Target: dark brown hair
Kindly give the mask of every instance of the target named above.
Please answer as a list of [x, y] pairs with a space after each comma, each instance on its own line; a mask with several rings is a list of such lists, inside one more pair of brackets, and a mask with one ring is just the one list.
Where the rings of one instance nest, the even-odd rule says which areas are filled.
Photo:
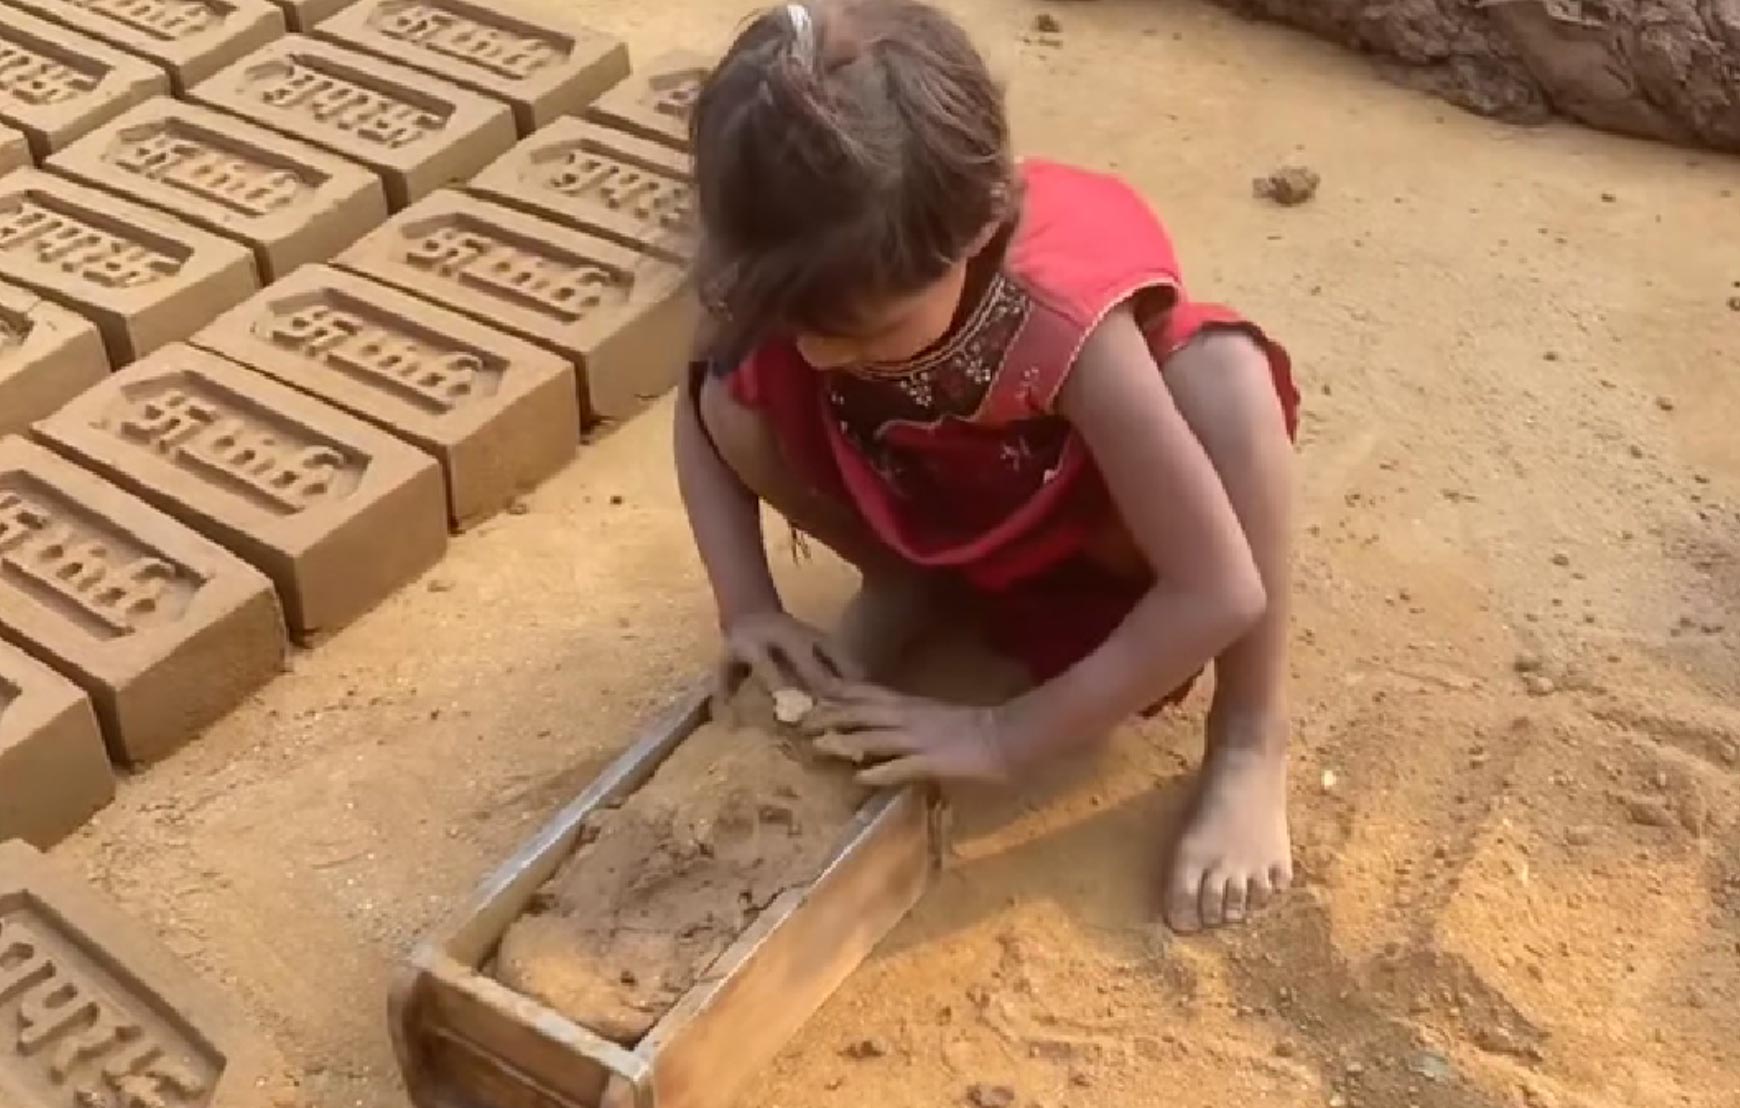
[[714, 357], [736, 359], [770, 329], [827, 331], [850, 327], [862, 306], [875, 298], [917, 292], [961, 259], [981, 232], [1009, 214], [1014, 186], [1002, 92], [963, 29], [946, 14], [917, 0], [812, 0], [808, 4], [773, 7], [750, 21], [703, 86], [693, 115], [692, 132], [701, 239], [694, 277], [714, 320]]

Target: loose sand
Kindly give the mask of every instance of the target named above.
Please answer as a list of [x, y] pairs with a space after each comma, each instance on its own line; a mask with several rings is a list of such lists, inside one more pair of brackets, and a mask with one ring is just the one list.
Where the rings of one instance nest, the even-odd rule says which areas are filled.
[[[1199, 752], [1201, 695], [1181, 714], [1122, 732], [1102, 757], [1009, 797], [962, 797], [955, 867], [744, 1099], [755, 1108], [942, 1108], [1006, 1085], [1020, 1108], [1405, 1107], [1730, 1108], [1740, 1081], [1740, 394], [1735, 161], [1572, 129], [1512, 130], [1383, 83], [1335, 48], [1204, 5], [1133, 0], [1038, 6], [1018, 0], [957, 0], [1008, 82], [1023, 148], [1126, 173], [1168, 216], [1196, 293], [1233, 300], [1289, 342], [1308, 395], [1300, 468], [1294, 815], [1304, 882], [1286, 903], [1243, 931], [1184, 942], [1155, 926], [1156, 871]], [[294, 672], [183, 752], [123, 785], [119, 801], [58, 853], [242, 1002], [295, 1064], [309, 1108], [403, 1108], [384, 1021], [387, 986], [413, 943], [625, 745], [639, 723], [705, 670], [716, 646], [710, 602], [687, 540], [669, 466], [666, 406], [594, 445], [514, 514], [465, 535], [430, 577], [294, 664]], [[575, 14], [627, 34], [639, 58], [671, 44], [716, 47], [741, 15], [739, 3], [577, 3]], [[825, 562], [797, 568], [778, 560], [795, 605], [823, 617], [844, 601], [848, 578]], [[1322, 173], [1316, 199], [1291, 210], [1252, 198], [1251, 178], [1293, 161]], [[1061, 46], [1030, 41], [1037, 11], [1056, 14]]]

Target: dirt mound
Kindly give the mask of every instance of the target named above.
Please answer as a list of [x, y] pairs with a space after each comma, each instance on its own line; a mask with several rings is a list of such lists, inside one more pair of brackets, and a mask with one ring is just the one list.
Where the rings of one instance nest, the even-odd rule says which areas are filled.
[[1241, 12], [1291, 24], [1383, 58], [1390, 75], [1477, 112], [1519, 122], [1540, 121], [1555, 111], [1594, 126], [1633, 135], [1740, 152], [1740, 5], [1731, 0], [1402, 0], [1378, 5], [1361, 0], [1221, 0]]

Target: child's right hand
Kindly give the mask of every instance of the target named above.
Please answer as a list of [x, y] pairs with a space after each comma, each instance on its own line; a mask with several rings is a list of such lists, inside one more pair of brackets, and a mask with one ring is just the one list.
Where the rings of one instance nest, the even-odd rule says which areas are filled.
[[752, 676], [771, 692], [795, 685], [818, 697], [825, 697], [846, 684], [864, 680], [863, 668], [824, 633], [781, 610], [741, 617], [725, 629], [725, 656], [716, 673], [716, 691], [727, 699], [747, 676]]

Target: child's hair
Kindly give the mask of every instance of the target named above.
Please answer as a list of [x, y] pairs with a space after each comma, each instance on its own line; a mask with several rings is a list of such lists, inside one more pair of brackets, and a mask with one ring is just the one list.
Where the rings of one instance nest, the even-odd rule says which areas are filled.
[[1014, 186], [1002, 92], [964, 31], [949, 16], [917, 0], [815, 0], [768, 9], [749, 23], [702, 87], [693, 116], [692, 131], [701, 238], [695, 272], [696, 285], [713, 318], [716, 356], [740, 356], [769, 328], [833, 332], [849, 328], [869, 301], [917, 292], [961, 260], [978, 236], [1012, 211]]

